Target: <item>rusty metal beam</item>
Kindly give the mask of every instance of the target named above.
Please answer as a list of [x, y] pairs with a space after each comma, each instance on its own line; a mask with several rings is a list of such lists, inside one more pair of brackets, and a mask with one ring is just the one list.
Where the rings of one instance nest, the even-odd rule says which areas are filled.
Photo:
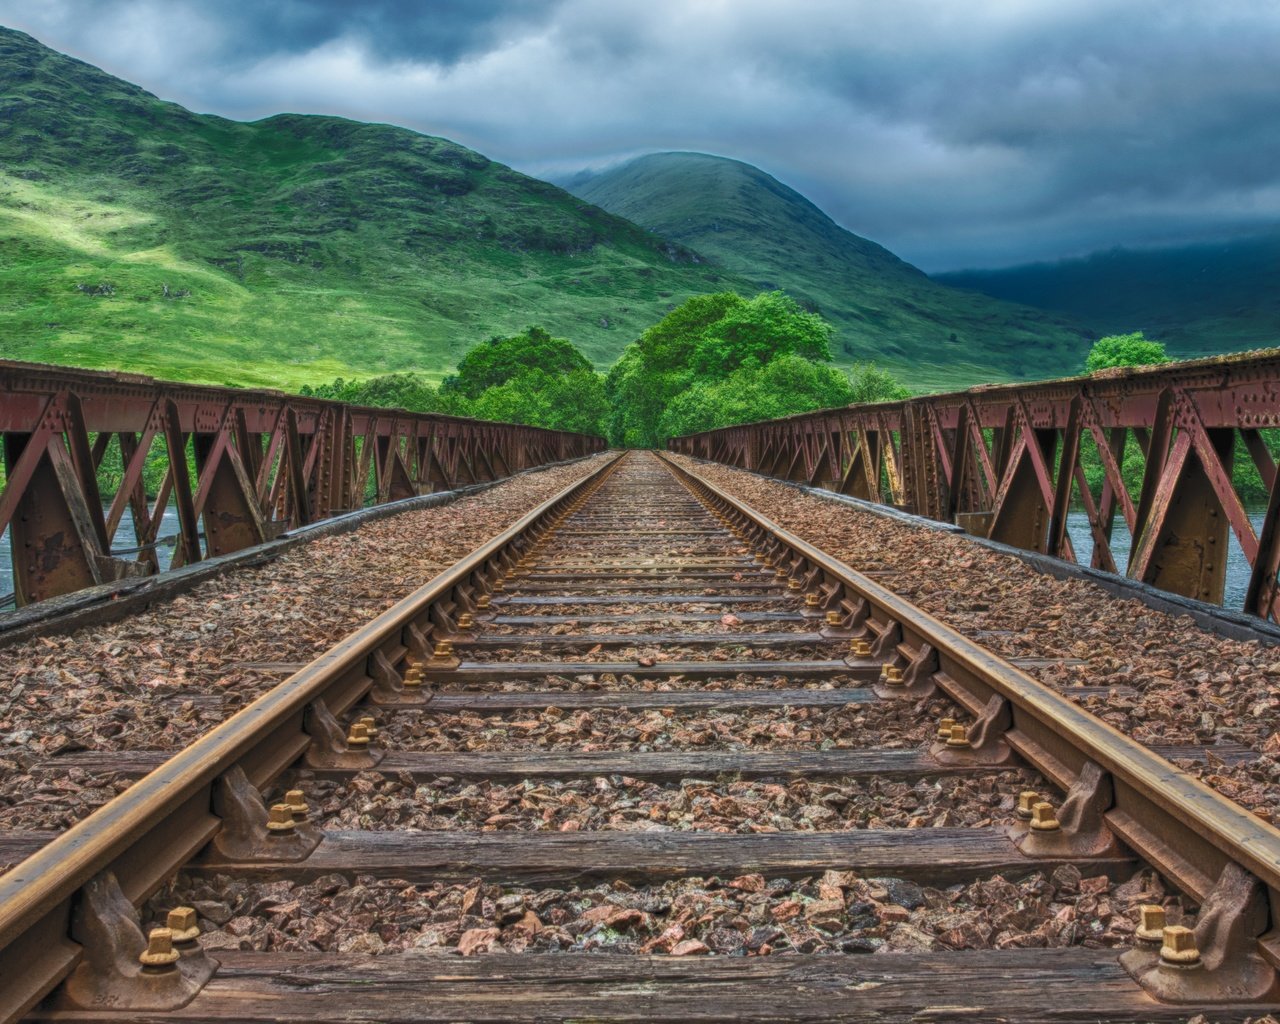
[[[1280, 428], [1280, 349], [1142, 368], [1118, 368], [1084, 376], [1020, 385], [997, 385], [888, 403], [816, 412], [671, 439], [669, 449], [794, 481], [812, 461], [812, 440], [829, 434], [837, 421], [850, 456], [820, 486], [961, 525], [972, 533], [1074, 561], [1065, 518], [1074, 507], [1085, 511], [1094, 541], [1092, 565], [1112, 571], [1116, 564], [1110, 539], [1117, 510], [1131, 532], [1128, 575], [1187, 596], [1221, 603], [1228, 542], [1233, 532], [1253, 571], [1243, 611], [1275, 620], [1280, 612], [1280, 500], [1275, 446], [1262, 432]], [[1253, 463], [1271, 496], [1262, 530], [1255, 531], [1239, 489], [1236, 461]], [[1135, 438], [1145, 466], [1141, 484], [1130, 494], [1121, 474], [1129, 434]], [[1102, 475], [1101, 494], [1089, 493], [1083, 468], [1086, 437]], [[879, 494], [881, 465], [888, 474], [889, 490]], [[1237, 444], [1250, 458], [1234, 459]]]
[[[374, 504], [483, 479], [499, 479], [521, 469], [603, 451], [603, 438], [526, 426], [358, 406], [286, 394], [165, 382], [138, 375], [0, 361], [0, 427], [5, 463], [4, 489], [0, 492], [0, 530], [11, 530], [16, 602], [21, 605], [158, 568], [153, 546], [167, 501], [176, 503], [179, 525], [174, 567], [244, 548], [283, 532], [363, 505], [370, 473], [375, 473]], [[117, 438], [123, 482], [105, 511], [97, 483]], [[163, 438], [165, 468], [157, 496], [146, 495], [144, 472], [156, 438]], [[131, 511], [140, 549], [115, 558], [111, 547], [126, 510]]]

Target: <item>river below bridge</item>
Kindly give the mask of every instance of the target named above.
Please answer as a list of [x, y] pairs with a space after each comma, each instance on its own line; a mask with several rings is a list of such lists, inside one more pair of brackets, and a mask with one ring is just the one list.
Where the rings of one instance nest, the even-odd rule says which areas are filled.
[[[1235, 537], [1230, 534], [1225, 607], [1238, 610], [1242, 607], [1249, 580], [1250, 568]], [[1089, 565], [1093, 546], [1087, 518], [1083, 512], [1077, 511], [1068, 514], [1068, 530], [1079, 564]], [[13, 605], [13, 581], [10, 531], [6, 529], [0, 537], [0, 609], [11, 609]], [[172, 559], [174, 550], [173, 538], [178, 534], [177, 506], [171, 505], [165, 509], [157, 549], [157, 556], [162, 569], [167, 569]], [[1117, 568], [1122, 574], [1126, 568], [1131, 537], [1126, 525], [1118, 517], [1113, 532], [1112, 548], [1117, 561]], [[114, 548], [117, 555], [136, 548], [137, 541], [131, 517], [126, 515], [117, 531]], [[1263, 514], [1259, 512], [1250, 516], [1256, 532], [1261, 529]]]

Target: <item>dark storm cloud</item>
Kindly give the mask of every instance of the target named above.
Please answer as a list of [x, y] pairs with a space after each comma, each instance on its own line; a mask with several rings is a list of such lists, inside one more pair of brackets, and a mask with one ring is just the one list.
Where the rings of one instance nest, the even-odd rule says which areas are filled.
[[300, 0], [255, 4], [215, 0], [49, 0], [43, 6], [0, 0], [0, 19], [190, 107], [250, 118], [286, 109], [391, 121], [455, 139], [532, 173], [556, 173], [652, 150], [687, 149], [721, 153], [755, 163], [807, 194], [842, 223], [930, 269], [1041, 258], [1113, 245], [1180, 241], [1280, 221], [1280, 5], [1260, 0], [1220, 0], [1216, 4], [1146, 0], [789, 0], [596, 0], [449, 2]]

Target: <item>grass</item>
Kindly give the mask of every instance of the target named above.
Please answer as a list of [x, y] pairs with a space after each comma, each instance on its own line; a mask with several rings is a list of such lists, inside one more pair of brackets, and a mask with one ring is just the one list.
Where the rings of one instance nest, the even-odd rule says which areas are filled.
[[[124, 370], [210, 383], [281, 387], [410, 369], [441, 377], [476, 342], [537, 323], [577, 344], [604, 369], [639, 332], [689, 295], [728, 288], [750, 291], [751, 283], [700, 263], [692, 254], [535, 178], [531, 179], [451, 142], [402, 129], [325, 117], [282, 115], [247, 124], [191, 113], [8, 29], [0, 31], [0, 357]], [[77, 286], [111, 285], [111, 294], [84, 294]]]
[[843, 229], [802, 196], [759, 169], [745, 163], [697, 153], [663, 153], [642, 157], [599, 174], [580, 175], [565, 182], [577, 195], [712, 258], [727, 272], [748, 277], [758, 288], [782, 288], [832, 322], [837, 329], [836, 354], [838, 362], [872, 359], [890, 368], [915, 390], [932, 390], [999, 380], [1028, 379], [1074, 372], [1082, 366], [1092, 335], [1067, 317], [940, 285], [881, 246]]

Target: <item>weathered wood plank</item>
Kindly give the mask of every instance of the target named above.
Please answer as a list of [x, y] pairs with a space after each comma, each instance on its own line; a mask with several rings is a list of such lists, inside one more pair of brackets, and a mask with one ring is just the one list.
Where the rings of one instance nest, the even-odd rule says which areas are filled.
[[1003, 828], [935, 828], [908, 830], [863, 830], [824, 833], [726, 834], [687, 832], [527, 832], [523, 833], [327, 831], [323, 842], [305, 861], [287, 864], [190, 864], [187, 871], [223, 872], [261, 879], [285, 878], [296, 882], [331, 873], [362, 874], [420, 882], [482, 878], [539, 886], [576, 884], [595, 879], [623, 879], [647, 882], [690, 876], [737, 875], [753, 871], [770, 877], [818, 875], [829, 868], [856, 870], [866, 875], [908, 878], [933, 885], [948, 885], [998, 873], [1013, 877], [1074, 862], [1087, 875], [1106, 873], [1117, 879], [1126, 877], [1136, 863], [1129, 857], [1079, 858], [1026, 858]]
[[717, 633], [569, 634], [480, 635], [473, 639], [455, 642], [455, 646], [460, 649], [516, 647], [537, 644], [553, 647], [625, 646], [648, 645], [699, 646], [761, 646], [772, 647], [799, 644], [838, 644], [833, 640], [817, 632]]
[[491, 692], [485, 691], [437, 692], [430, 701], [429, 709], [442, 711], [475, 710], [482, 712], [548, 708], [575, 709], [624, 708], [638, 710], [670, 707], [681, 711], [730, 711], [761, 707], [804, 707], [825, 708], [871, 703], [880, 699], [872, 689], [842, 687], [833, 689], [801, 688], [748, 690], [610, 691], [553, 691]]
[[[138, 1024], [191, 1021], [267, 1024], [274, 1021], [350, 1024], [377, 1020], [394, 1024], [461, 1021], [530, 1024], [567, 1020], [625, 1022], [694, 1021], [706, 1024], [849, 1021], [882, 1024], [959, 1021], [1025, 1024], [1171, 1024], [1192, 1018], [1199, 1008], [1162, 1005], [1150, 1000], [1119, 966], [1113, 951], [1072, 948], [941, 954], [849, 955], [695, 958], [558, 954], [457, 956], [413, 954], [366, 957], [337, 954], [270, 954], [219, 951], [222, 968], [200, 995], [184, 1009], [162, 1013], [129, 1013]], [[31, 1019], [82, 1024], [119, 1024], [119, 1012], [37, 1012]], [[1232, 1024], [1261, 1015], [1257, 1007], [1211, 1009], [1212, 1020]]]
[[428, 679], [443, 682], [457, 681], [469, 684], [484, 681], [509, 681], [515, 679], [535, 679], [551, 676], [599, 675], [603, 673], [624, 674], [646, 678], [678, 676], [703, 679], [741, 675], [783, 675], [794, 678], [826, 678], [847, 676], [865, 679], [878, 677], [882, 666], [866, 661], [853, 666], [841, 660], [773, 661], [712, 661], [664, 661], [647, 666], [631, 661], [589, 662], [550, 661], [544, 662], [464, 662], [456, 669], [442, 671], [428, 670]]

